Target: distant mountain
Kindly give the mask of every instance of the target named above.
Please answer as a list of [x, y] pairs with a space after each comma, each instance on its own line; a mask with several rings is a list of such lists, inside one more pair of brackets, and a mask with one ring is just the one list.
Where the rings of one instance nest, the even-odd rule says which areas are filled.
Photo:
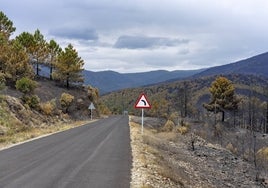
[[[223, 75], [237, 74], [263, 76], [268, 78], [268, 52], [250, 58], [225, 65], [210, 68], [206, 69], [192, 70], [186, 70], [168, 71], [162, 70], [146, 72], [138, 73], [120, 73], [112, 71], [104, 71], [96, 72], [85, 70], [83, 72], [85, 80], [84, 84], [99, 88], [101, 94], [109, 93], [109, 92], [127, 88], [132, 88], [166, 82], [171, 82], [185, 78], [191, 77], [198, 78], [206, 76]], [[41, 76], [49, 77], [49, 69], [46, 67], [42, 67], [40, 73]]]
[[204, 70], [201, 70], [203, 69], [199, 70], [186, 70], [168, 71], [162, 70], [146, 72], [138, 73], [120, 73], [112, 71], [102, 71], [98, 72], [88, 71], [86, 70], [83, 72], [85, 80], [85, 84], [88, 84], [98, 88], [102, 94], [105, 93], [122, 89], [129, 88], [137, 87], [163, 82], [167, 80], [175, 79], [179, 79], [191, 76]]
[[134, 82], [132, 80], [123, 74], [117, 73], [119, 72], [109, 71], [105, 71], [95, 72], [86, 70], [85, 69], [83, 73], [84, 75], [84, 83], [87, 85], [92, 85], [93, 87], [97, 87], [100, 91], [102, 93], [106, 93], [112, 91], [118, 90], [120, 89], [129, 87], [129, 84]]
[[209, 76], [218, 75], [237, 74], [257, 75], [260, 76], [268, 77], [268, 52], [261, 54], [250, 58], [239, 61], [233, 63], [220, 66], [214, 67], [207, 69], [204, 71], [196, 74], [194, 77], [198, 77]]
[[[147, 86], [137, 88], [133, 88], [125, 89], [124, 91], [120, 90], [105, 94], [101, 98], [109, 109], [112, 109], [113, 113], [118, 113], [122, 112], [122, 108], [130, 112], [129, 113], [138, 115], [140, 111], [135, 109], [134, 106], [136, 100], [141, 93], [147, 94], [148, 100], [153, 104], [159, 104], [154, 108], [145, 112], [150, 116], [157, 116], [157, 108], [162, 115], [169, 112], [173, 112], [178, 111], [181, 105], [180, 101], [184, 99], [180, 96], [184, 96], [182, 92], [187, 87], [187, 95], [189, 98], [188, 104], [189, 110], [193, 110], [193, 114], [194, 113], [198, 112], [203, 113], [203, 104], [209, 102], [211, 97], [210, 93], [208, 88], [210, 87], [212, 82], [216, 79], [217, 75], [213, 76], [207, 76], [200, 78], [187, 78], [183, 80], [180, 80]], [[235, 74], [231, 74], [227, 75], [223, 75], [227, 78], [233, 83], [235, 84], [235, 91], [238, 96], [244, 100], [244, 105], [246, 105], [246, 98], [253, 95], [260, 101], [267, 101], [268, 97], [265, 93], [265, 88], [268, 88], [268, 77], [259, 76], [255, 75]], [[162, 107], [156, 107], [159, 105]], [[258, 87], [251, 87], [256, 86]]]
[[[120, 73], [113, 71], [102, 71], [96, 72], [85, 70], [83, 71], [84, 79], [84, 84], [93, 86], [98, 88], [102, 94], [122, 89], [138, 87], [162, 82], [173, 79], [177, 80], [183, 78], [191, 76], [204, 70], [203, 68], [199, 70], [186, 70], [168, 71], [162, 70], [146, 72], [138, 73]], [[40, 70], [39, 75], [43, 77], [49, 78], [50, 71], [49, 67], [44, 65], [40, 65]]]
[[[257, 104], [265, 104], [268, 99], [267, 93], [268, 83], [268, 53], [264, 53], [241, 61], [221, 66], [210, 68], [194, 75], [183, 79], [173, 79], [160, 83], [153, 84], [140, 87], [127, 89], [123, 91], [117, 91], [106, 94], [102, 96], [102, 99], [108, 108], [113, 110], [113, 112], [118, 113], [122, 112], [123, 109], [137, 115], [141, 112], [134, 108], [135, 99], [142, 93], [146, 93], [151, 103], [156, 105], [155, 109], [146, 111], [149, 116], [157, 116], [160, 114], [166, 114], [169, 112], [173, 112], [178, 111], [179, 106], [183, 106], [181, 104], [183, 97], [188, 96], [190, 101], [188, 101], [189, 109], [193, 109], [193, 115], [197, 112], [202, 114], [204, 110], [203, 104], [209, 102], [211, 97], [209, 90], [211, 83], [215, 80], [218, 75], [223, 75], [235, 84], [235, 92], [242, 101], [243, 105], [249, 104], [250, 97], [254, 96], [259, 103]], [[183, 90], [187, 90], [187, 95], [183, 94]]]

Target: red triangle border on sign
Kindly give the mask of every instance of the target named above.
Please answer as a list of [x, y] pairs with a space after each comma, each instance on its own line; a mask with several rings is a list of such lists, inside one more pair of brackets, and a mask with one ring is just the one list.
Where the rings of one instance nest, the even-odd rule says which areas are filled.
[[[147, 109], [151, 108], [151, 105], [148, 99], [147, 98], [147, 97], [143, 92], [139, 97], [135, 104], [135, 108], [149, 108]], [[148, 106], [144, 106], [142, 107], [138, 106], [138, 104], [140, 101], [143, 96], [148, 104]]]

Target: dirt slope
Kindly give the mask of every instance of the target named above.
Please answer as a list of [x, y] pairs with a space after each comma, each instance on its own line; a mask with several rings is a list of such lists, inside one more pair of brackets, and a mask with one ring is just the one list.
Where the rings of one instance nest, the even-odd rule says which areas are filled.
[[268, 185], [264, 182], [260, 183], [255, 181], [255, 171], [254, 166], [243, 160], [235, 156], [227, 150], [217, 145], [213, 145], [198, 137], [196, 138], [195, 145], [195, 151], [192, 151], [190, 143], [191, 138], [189, 135], [185, 136], [172, 132], [159, 133], [152, 129], [146, 128], [143, 135], [141, 135], [140, 126], [141, 125], [133, 122], [138, 122], [137, 118], [131, 117], [130, 121], [132, 150], [133, 154], [133, 158], [132, 181], [131, 185], [133, 188], [140, 187], [157, 187], [161, 188], [166, 187], [177, 187], [210, 188], [227, 187], [234, 188], [238, 187], [251, 188], [267, 187]]

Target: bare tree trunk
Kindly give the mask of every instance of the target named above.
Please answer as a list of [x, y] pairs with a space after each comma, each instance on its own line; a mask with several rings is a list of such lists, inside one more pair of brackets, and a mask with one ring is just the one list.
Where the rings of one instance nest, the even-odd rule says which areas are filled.
[[67, 73], [66, 86], [68, 90], [69, 88], [69, 73]]
[[187, 86], [185, 82], [184, 83], [184, 113], [185, 111], [184, 116], [187, 117], [188, 113], [187, 105], [188, 101], [187, 92]]
[[54, 79], [52, 77], [53, 70], [53, 66], [51, 65], [50, 65], [50, 80]]
[[236, 110], [234, 110], [233, 113], [233, 122], [235, 128], [236, 126]]
[[256, 154], [257, 156], [256, 140], [256, 135], [254, 131], [252, 132], [253, 138], [253, 160], [256, 173], [255, 180], [255, 181], [259, 181], [259, 172], [260, 174], [257, 163], [257, 159]]
[[178, 104], [178, 111], [180, 112], [180, 116], [183, 117], [187, 117], [189, 113], [188, 110], [188, 104], [190, 92], [189, 94], [186, 82], [183, 82], [183, 85], [178, 88], [178, 92], [177, 95], [178, 99], [177, 102], [178, 100], [177, 106]]
[[268, 133], [268, 102], [266, 102], [266, 118], [265, 129], [265, 133]]

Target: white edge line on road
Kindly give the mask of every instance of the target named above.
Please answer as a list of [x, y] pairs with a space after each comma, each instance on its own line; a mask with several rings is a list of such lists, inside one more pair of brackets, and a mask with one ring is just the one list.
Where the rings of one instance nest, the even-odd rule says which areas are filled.
[[51, 135], [66, 131], [76, 128], [77, 128], [81, 126], [85, 126], [84, 125], [92, 123], [97, 121], [99, 120], [94, 120], [90, 121], [86, 123], [82, 124], [78, 126], [73, 127], [69, 129], [57, 131], [52, 133], [45, 134], [34, 138], [30, 139], [24, 141], [9, 145], [5, 146], [2, 148], [0, 148], [0, 151], [2, 151], [16, 146], [19, 145], [29, 142], [42, 138], [47, 137]]

